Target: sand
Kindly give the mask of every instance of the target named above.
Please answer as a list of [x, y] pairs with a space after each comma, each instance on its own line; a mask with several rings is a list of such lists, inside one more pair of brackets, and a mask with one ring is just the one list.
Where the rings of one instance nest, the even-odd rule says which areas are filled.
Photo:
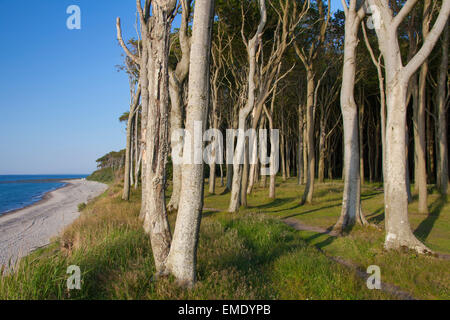
[[78, 204], [89, 201], [102, 193], [107, 189], [107, 185], [100, 183], [79, 179], [63, 181], [68, 184], [64, 187], [51, 192], [46, 195], [43, 200], [31, 206], [0, 216], [0, 265], [9, 265], [9, 261], [15, 262], [19, 258], [25, 256], [34, 250], [49, 244], [52, 238], [59, 235], [61, 231], [79, 217]]

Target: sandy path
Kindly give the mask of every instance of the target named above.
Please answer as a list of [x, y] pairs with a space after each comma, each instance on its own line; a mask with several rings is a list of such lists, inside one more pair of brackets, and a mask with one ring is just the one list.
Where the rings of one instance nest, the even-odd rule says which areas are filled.
[[99, 195], [107, 189], [107, 185], [79, 179], [81, 180], [75, 180], [63, 181], [69, 183], [66, 187], [53, 191], [46, 195], [45, 199], [32, 206], [19, 210], [13, 213], [0, 216], [0, 265], [8, 265], [10, 260], [15, 261], [19, 258], [24, 256], [36, 249], [50, 243], [50, 239], [58, 235], [66, 226], [70, 224], [79, 216], [78, 207], [80, 203], [86, 202]]

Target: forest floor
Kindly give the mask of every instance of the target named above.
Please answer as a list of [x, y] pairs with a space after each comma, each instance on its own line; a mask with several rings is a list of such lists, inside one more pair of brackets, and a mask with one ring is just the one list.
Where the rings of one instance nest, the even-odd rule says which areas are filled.
[[[154, 267], [149, 240], [138, 218], [140, 207], [139, 190], [134, 190], [130, 202], [121, 201], [121, 184], [114, 184], [101, 196], [84, 208], [80, 218], [49, 246], [38, 250], [22, 260], [15, 273], [1, 276], [0, 281], [0, 299], [404, 299], [410, 297], [418, 299], [450, 299], [450, 261], [429, 256], [420, 256], [412, 252], [388, 252], [383, 249], [384, 232], [383, 193], [380, 184], [365, 184], [362, 195], [364, 212], [371, 223], [379, 227], [355, 227], [349, 234], [340, 237], [323, 231], [334, 225], [340, 213], [342, 182], [334, 181], [316, 185], [314, 204], [301, 206], [299, 202], [304, 186], [298, 186], [294, 178], [285, 182], [277, 181], [277, 200], [267, 198], [268, 190], [257, 187], [248, 198], [248, 207], [235, 214], [226, 213], [230, 194], [223, 194], [223, 188], [218, 187], [215, 195], [205, 194], [205, 208], [201, 228], [198, 252], [198, 283], [192, 291], [178, 289], [172, 278], [151, 282]], [[410, 205], [410, 221], [416, 236], [437, 252], [450, 254], [450, 204], [432, 192], [429, 198], [430, 215], [418, 215], [416, 201]], [[370, 264], [380, 266], [382, 281], [389, 290], [369, 290], [363, 275]], [[66, 290], [67, 268], [70, 264], [79, 266], [82, 274], [82, 290]], [[304, 231], [297, 230], [290, 225], [297, 221]], [[171, 213], [170, 220], [172, 228], [176, 217]]]

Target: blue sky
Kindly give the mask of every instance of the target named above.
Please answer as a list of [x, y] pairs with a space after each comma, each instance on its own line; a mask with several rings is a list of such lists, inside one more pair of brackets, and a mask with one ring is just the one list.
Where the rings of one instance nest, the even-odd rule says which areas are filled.
[[[135, 37], [135, 0], [0, 0], [0, 38], [2, 42], [0, 80], [0, 174], [87, 174], [96, 169], [95, 160], [109, 151], [123, 149], [125, 144], [125, 126], [118, 122], [118, 117], [128, 108], [129, 102], [128, 78], [124, 72], [117, 72], [116, 65], [121, 64], [123, 51], [116, 42], [115, 18], [121, 16], [124, 38]], [[65, 22], [69, 16], [66, 12], [67, 7], [74, 4], [81, 8], [81, 30], [68, 30]], [[333, 10], [341, 7], [340, 0], [333, 0]]]

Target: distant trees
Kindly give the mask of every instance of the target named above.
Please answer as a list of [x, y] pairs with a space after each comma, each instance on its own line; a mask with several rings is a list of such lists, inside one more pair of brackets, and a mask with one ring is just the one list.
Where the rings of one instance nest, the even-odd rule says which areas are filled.
[[125, 149], [117, 152], [115, 151], [110, 152], [107, 154], [96, 160], [98, 169], [112, 168], [113, 170], [117, 170], [121, 169], [124, 165], [125, 155]]

